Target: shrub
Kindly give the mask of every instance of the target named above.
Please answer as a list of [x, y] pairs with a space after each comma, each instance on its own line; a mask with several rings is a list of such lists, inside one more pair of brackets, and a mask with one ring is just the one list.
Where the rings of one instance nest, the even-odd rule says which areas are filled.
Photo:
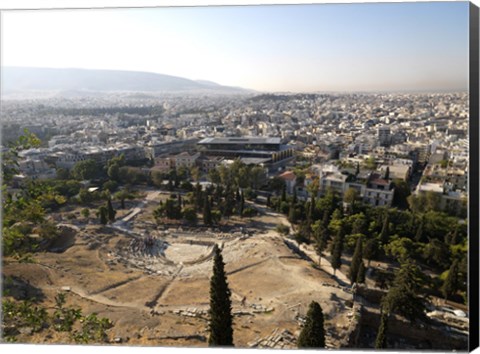
[[248, 207], [249, 208], [244, 209], [242, 215], [242, 216], [247, 217], [252, 217], [256, 215], [258, 213], [256, 209]]
[[283, 235], [288, 235], [290, 231], [290, 227], [286, 225], [282, 224], [278, 225], [277, 224], [276, 231], [279, 233]]

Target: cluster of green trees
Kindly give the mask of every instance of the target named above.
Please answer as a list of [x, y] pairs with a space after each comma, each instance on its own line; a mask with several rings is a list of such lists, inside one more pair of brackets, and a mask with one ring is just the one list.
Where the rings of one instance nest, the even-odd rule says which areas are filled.
[[[14, 184], [14, 177], [18, 172], [18, 151], [40, 146], [40, 142], [36, 135], [26, 132], [2, 154], [2, 243], [4, 255], [17, 257], [22, 261], [31, 261], [31, 253], [41, 250], [52, 240], [59, 236], [59, 232], [54, 222], [47, 218], [49, 212], [55, 210], [64, 205], [70, 200], [74, 201], [77, 195], [87, 191], [81, 188], [79, 181], [73, 178], [82, 179], [93, 176], [94, 172], [89, 163], [82, 164], [70, 174], [67, 170], [59, 170], [59, 179], [47, 181], [28, 181], [19, 186]], [[3, 334], [6, 341], [14, 342], [23, 327], [34, 333], [41, 332], [49, 327], [58, 332], [68, 332], [72, 340], [78, 343], [96, 343], [107, 342], [106, 330], [112, 327], [112, 323], [106, 318], [100, 318], [94, 313], [87, 315], [83, 315], [81, 309], [65, 306], [65, 297], [63, 293], [57, 295], [55, 307], [53, 311], [36, 303], [35, 299], [17, 301], [9, 297], [8, 291], [4, 290], [2, 301]], [[115, 213], [109, 199], [105, 208], [107, 219], [113, 220]], [[129, 197], [123, 194], [117, 197], [125, 199]], [[84, 214], [89, 215], [88, 208]]]
[[[295, 236], [298, 242], [313, 243], [320, 257], [326, 250], [330, 251], [331, 263], [335, 270], [340, 268], [343, 252], [353, 255], [349, 277], [352, 282], [363, 281], [365, 270], [364, 259], [369, 267], [372, 260], [379, 260], [394, 264], [403, 264], [407, 259], [415, 260], [422, 269], [428, 269], [439, 276], [428, 279], [426, 284], [430, 292], [438, 294], [443, 292], [444, 296], [450, 298], [459, 292], [465, 296], [466, 292], [467, 272], [467, 220], [438, 211], [427, 208], [420, 210], [404, 210], [397, 208], [373, 207], [362, 203], [353, 197], [354, 202], [343, 200], [330, 190], [321, 198], [312, 197], [306, 201], [299, 200], [295, 194], [288, 196], [284, 187], [279, 196], [270, 198], [269, 205], [276, 210], [285, 214], [296, 229]], [[451, 285], [445, 286], [447, 278]]]
[[396, 313], [411, 321], [415, 321], [418, 319], [425, 320], [425, 306], [424, 301], [425, 291], [424, 287], [428, 281], [427, 278], [416, 263], [410, 259], [404, 259], [401, 264], [400, 268], [396, 272], [394, 280], [386, 295], [382, 299], [380, 306], [381, 312], [380, 322], [375, 343], [375, 348], [380, 349], [388, 348], [387, 347], [388, 321], [393, 313]]
[[237, 215], [241, 217], [249, 217], [253, 216], [257, 213], [255, 209], [245, 206], [245, 192], [238, 189], [234, 190], [230, 187], [224, 188], [221, 184], [213, 185], [209, 185], [204, 190], [198, 182], [192, 192], [188, 192], [183, 198], [180, 193], [176, 194], [172, 193], [166, 201], [161, 201], [159, 206], [154, 211], [154, 216], [159, 224], [164, 222], [163, 218], [178, 220], [183, 220], [190, 224], [195, 225], [198, 220], [197, 213], [201, 213], [204, 225], [212, 226], [218, 224], [222, 219]]
[[106, 206], [100, 206], [98, 210], [97, 215], [100, 219], [100, 224], [105, 225], [109, 222], [114, 222], [115, 220], [116, 211], [113, 208], [111, 198], [109, 198], [108, 197]]
[[209, 181], [215, 184], [220, 184], [226, 188], [238, 189], [236, 188], [258, 190], [266, 184], [267, 180], [265, 169], [263, 167], [255, 165], [247, 165], [238, 159], [236, 159], [233, 163], [228, 166], [225, 165], [221, 165], [214, 169], [211, 169], [208, 173], [208, 177]]
[[194, 186], [189, 179], [198, 179], [198, 168], [172, 170], [167, 173], [153, 172], [152, 177], [153, 184], [159, 186], [165, 186], [165, 181], [168, 181], [166, 185], [168, 189], [172, 191], [176, 188], [187, 193], [183, 198], [178, 194], [172, 193], [170, 198], [160, 204], [154, 212], [154, 216], [158, 223], [162, 223], [164, 218], [186, 221], [190, 224], [196, 224], [198, 220], [198, 213], [202, 213], [203, 223], [210, 226], [217, 224], [224, 218], [228, 218], [234, 215], [242, 217], [252, 217], [257, 214], [256, 209], [246, 206], [245, 200], [255, 200], [256, 196], [255, 191], [266, 183], [266, 176], [263, 168], [244, 164], [240, 160], [236, 160], [228, 166], [222, 165], [215, 169], [210, 170], [208, 177], [211, 183], [204, 189], [198, 181]]
[[[109, 183], [109, 188], [116, 188], [120, 184], [130, 185], [151, 183], [149, 176], [141, 167], [128, 166], [123, 154], [112, 158], [104, 165], [99, 164], [95, 159], [89, 159], [77, 162], [70, 171], [63, 169], [59, 169], [57, 173], [61, 179], [74, 179], [78, 181], [93, 180], [99, 183]], [[131, 165], [134, 162], [130, 161]]]
[[150, 178], [153, 185], [157, 187], [165, 187], [165, 182], [167, 182], [166, 187], [168, 190], [172, 191], [176, 188], [178, 188], [189, 191], [193, 190], [193, 186], [190, 181], [192, 179], [198, 181], [199, 177], [199, 171], [198, 167], [193, 167], [189, 169], [181, 167], [177, 169], [172, 169], [167, 172], [156, 171], [152, 171]]
[[[407, 198], [408, 204], [409, 209], [416, 213], [423, 213], [431, 211], [435, 211], [440, 212], [442, 211], [441, 195], [437, 193], [428, 191], [430, 192], [418, 194], [420, 195], [411, 195]], [[467, 218], [467, 200], [462, 200], [455, 202], [449, 203], [444, 211], [448, 214], [452, 216], [456, 216], [460, 218]]]
[[[97, 213], [102, 223], [115, 220], [115, 212], [112, 206], [112, 198], [121, 202], [121, 207], [125, 208], [125, 200], [135, 198], [135, 193], [131, 192], [129, 185], [122, 189], [117, 191], [119, 183], [122, 183], [121, 176], [121, 169], [126, 167], [124, 156], [111, 158], [104, 169], [93, 160], [87, 160], [78, 162], [71, 171], [61, 169], [57, 170], [58, 178], [54, 180], [36, 181], [26, 181], [18, 187], [14, 183], [14, 175], [18, 174], [18, 151], [40, 146], [40, 141], [35, 135], [26, 131], [16, 142], [9, 145], [9, 149], [2, 156], [2, 225], [3, 247], [4, 255], [14, 255], [18, 257], [40, 250], [59, 235], [56, 226], [47, 216], [49, 212], [57, 210], [68, 203], [78, 203], [87, 206], [94, 202], [105, 201], [106, 205], [100, 207]], [[83, 187], [81, 180], [99, 178], [105, 181], [101, 189], [92, 193]], [[88, 209], [81, 212], [84, 217], [88, 217], [90, 213]]]
[[108, 337], [106, 331], [114, 325], [108, 318], [99, 318], [95, 312], [89, 315], [83, 315], [81, 308], [69, 307], [65, 306], [66, 300], [64, 293], [59, 293], [55, 298], [56, 303], [53, 311], [35, 303], [34, 299], [29, 300], [15, 301], [5, 296], [9, 294], [4, 294], [2, 301], [3, 327], [3, 336], [6, 342], [15, 342], [22, 328], [26, 328], [30, 330], [31, 334], [40, 333], [48, 329], [52, 329], [57, 332], [63, 332], [68, 333], [71, 340], [77, 343], [83, 344], [92, 343], [108, 343]]
[[58, 231], [54, 223], [46, 218], [47, 209], [54, 209], [65, 203], [65, 198], [52, 187], [44, 187], [40, 184], [35, 182], [28, 183], [20, 188], [14, 188], [14, 175], [18, 174], [18, 154], [21, 150], [39, 146], [40, 142], [35, 135], [27, 131], [15, 142], [9, 145], [8, 151], [5, 151], [2, 155], [2, 232], [3, 249], [4, 255], [12, 255], [20, 257], [27, 253], [36, 251], [58, 235]]
[[[404, 195], [403, 205], [408, 205], [411, 209], [372, 207], [361, 203], [354, 192], [345, 194], [343, 201], [330, 190], [320, 199], [311, 198], [307, 201], [299, 201], [295, 194], [287, 197], [285, 187], [281, 194], [269, 201], [270, 206], [286, 215], [297, 231], [295, 236], [298, 242], [314, 243], [317, 252], [320, 257], [326, 249], [330, 249], [330, 259], [334, 272], [341, 267], [343, 251], [352, 255], [349, 269], [347, 275], [352, 283], [365, 283], [365, 272], [373, 259], [400, 266], [390, 279], [390, 273], [375, 268], [375, 273], [386, 278], [379, 280], [388, 290], [381, 303], [382, 314], [376, 344], [376, 348], [386, 348], [387, 342], [388, 321], [391, 314], [396, 313], [412, 321], [424, 317], [424, 298], [430, 295], [441, 295], [459, 300], [459, 293], [466, 302], [467, 280], [467, 221], [453, 214], [440, 211], [435, 196], [427, 194], [420, 197]], [[424, 269], [437, 274], [435, 277], [425, 276]]]
[[[57, 180], [43, 182], [43, 186], [50, 185], [53, 189], [66, 197], [73, 203], [77, 202], [82, 205], [88, 206], [94, 203], [105, 201], [107, 204], [99, 207], [96, 213], [102, 224], [115, 221], [115, 211], [112, 205], [112, 200], [116, 200], [120, 202], [122, 210], [125, 208], [125, 201], [133, 199], [138, 195], [132, 191], [131, 185], [145, 178], [145, 174], [140, 172], [138, 168], [126, 166], [124, 154], [109, 159], [105, 166], [99, 166], [95, 160], [91, 159], [78, 162], [74, 166], [70, 171], [63, 169], [57, 169]], [[102, 186], [99, 190], [90, 191], [79, 182], [85, 180], [93, 180]], [[91, 213], [85, 209], [81, 212], [84, 217], [88, 217]], [[124, 184], [123, 188], [119, 187]]]

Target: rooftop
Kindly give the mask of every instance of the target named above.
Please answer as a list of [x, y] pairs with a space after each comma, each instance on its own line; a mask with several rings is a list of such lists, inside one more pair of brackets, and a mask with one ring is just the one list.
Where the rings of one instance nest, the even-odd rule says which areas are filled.
[[211, 138], [206, 138], [200, 141], [198, 144], [270, 144], [274, 145], [281, 144], [281, 137], [209, 137]]
[[271, 161], [271, 159], [269, 158], [257, 158], [247, 157], [243, 157], [239, 159], [244, 163], [248, 165], [251, 164], [258, 164], [267, 163]]
[[382, 185], [386, 186], [390, 185], [390, 183], [389, 181], [384, 179], [380, 174], [376, 173], [372, 173], [370, 177], [370, 183], [378, 185]]
[[422, 183], [424, 184], [420, 184], [417, 188], [417, 190], [421, 192], [425, 192], [430, 191], [438, 193], [443, 193], [443, 185], [438, 183]]
[[280, 178], [286, 180], [292, 181], [296, 179], [296, 177], [293, 171], [286, 171], [284, 172], [278, 176]]

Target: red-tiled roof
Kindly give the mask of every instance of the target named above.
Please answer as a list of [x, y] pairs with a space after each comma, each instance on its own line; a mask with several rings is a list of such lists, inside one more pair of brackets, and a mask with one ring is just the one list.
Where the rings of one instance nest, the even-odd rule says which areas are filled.
[[291, 171], [287, 171], [278, 176], [281, 178], [285, 180], [292, 181], [296, 179], [296, 178], [295, 174]]
[[390, 182], [384, 179], [375, 179], [371, 180], [372, 185], [373, 184], [382, 185], [389, 185], [390, 183]]
[[388, 185], [391, 183], [383, 178], [382, 178], [380, 174], [374, 173], [371, 175], [370, 182], [371, 183], [379, 185]]

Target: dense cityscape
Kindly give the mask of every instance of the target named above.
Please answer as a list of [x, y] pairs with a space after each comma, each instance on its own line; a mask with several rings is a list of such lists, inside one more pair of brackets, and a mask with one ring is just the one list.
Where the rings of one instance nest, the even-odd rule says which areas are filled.
[[[71, 169], [77, 162], [92, 159], [101, 165], [112, 157], [124, 154], [126, 161], [144, 162], [142, 171], [147, 174], [152, 171], [167, 172], [172, 169], [197, 167], [204, 180], [209, 171], [236, 158], [246, 163], [264, 167], [267, 177], [281, 175], [289, 184], [288, 193], [292, 193], [295, 185], [300, 198], [309, 198], [306, 188], [315, 178], [319, 178], [323, 193], [328, 186], [342, 194], [350, 188], [357, 188], [361, 197], [371, 205], [392, 205], [394, 190], [392, 182], [385, 188], [372, 190], [370, 194], [380, 199], [379, 204], [360, 186], [362, 182], [383, 176], [388, 167], [391, 180], [398, 179], [407, 183], [413, 193], [430, 192], [439, 197], [441, 209], [461, 214], [464, 210], [467, 194], [468, 154], [468, 95], [464, 94], [304, 95], [254, 95], [246, 97], [193, 97], [176, 96], [164, 98], [123, 99], [119, 97], [100, 100], [81, 99], [33, 101], [7, 101], [3, 107], [5, 119], [3, 126], [4, 141], [15, 139], [26, 129], [44, 141], [42, 147], [22, 151], [18, 178], [55, 178], [58, 169]], [[244, 147], [235, 137], [277, 138], [271, 149], [263, 145], [260, 139], [257, 146]], [[207, 144], [209, 140], [228, 143], [231, 149], [245, 151], [231, 154]], [[308, 171], [308, 178], [297, 182], [289, 177], [297, 165]], [[274, 156], [274, 152], [289, 151], [282, 157]], [[262, 150], [272, 151], [263, 155]]]
[[[15, 97], [2, 101], [3, 209], [3, 278], [4, 290], [2, 331], [4, 340], [35, 343], [125, 343], [133, 345], [193, 346], [222, 345], [255, 348], [327, 347], [336, 348], [466, 349], [468, 337], [467, 265], [468, 138], [469, 98], [467, 93], [292, 93], [272, 94], [240, 91], [233, 93], [184, 93], [112, 92], [95, 95], [73, 92], [35, 98]], [[227, 301], [228, 316], [214, 309]], [[52, 315], [41, 306], [56, 308]]]
[[284, 3], [174, 2], [158, 0], [143, 4], [72, 4], [69, 0], [56, 9], [41, 2], [25, 11], [21, 5], [1, 12], [0, 118], [1, 200], [1, 306], [0, 345], [15, 352], [21, 343], [56, 352], [101, 344], [105, 351], [151, 349], [172, 352], [171, 348], [360, 350], [373, 351], [469, 351], [478, 346], [478, 310], [477, 306], [478, 242], [475, 135], [478, 124], [476, 64], [478, 57], [478, 8], [466, 1], [353, 3]]

